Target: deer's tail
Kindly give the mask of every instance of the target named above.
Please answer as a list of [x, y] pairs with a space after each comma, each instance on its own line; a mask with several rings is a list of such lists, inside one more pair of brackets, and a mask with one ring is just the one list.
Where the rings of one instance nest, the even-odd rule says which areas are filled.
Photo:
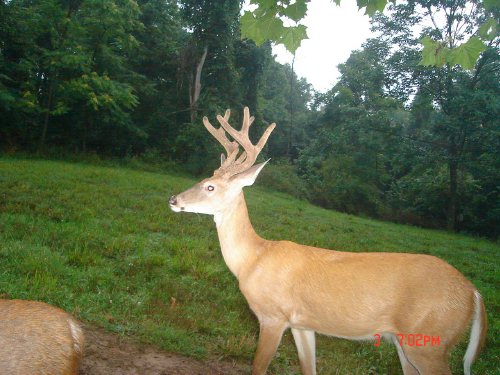
[[486, 340], [487, 324], [487, 318], [484, 304], [480, 293], [476, 290], [474, 293], [474, 315], [473, 313], [471, 332], [469, 342], [463, 361], [464, 365], [464, 375], [471, 375], [471, 366], [477, 357]]

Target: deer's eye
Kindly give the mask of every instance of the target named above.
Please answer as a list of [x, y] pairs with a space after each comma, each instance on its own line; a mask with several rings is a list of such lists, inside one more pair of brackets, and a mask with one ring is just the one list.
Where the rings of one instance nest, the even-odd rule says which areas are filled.
[[206, 188], [206, 190], [210, 191], [214, 191], [215, 189], [216, 188], [212, 185], [208, 185]]

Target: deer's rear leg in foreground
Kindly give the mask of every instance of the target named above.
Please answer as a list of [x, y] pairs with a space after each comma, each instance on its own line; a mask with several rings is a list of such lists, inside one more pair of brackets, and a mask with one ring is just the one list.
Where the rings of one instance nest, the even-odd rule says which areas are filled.
[[448, 355], [445, 351], [427, 350], [416, 350], [422, 348], [408, 347], [406, 353], [408, 358], [415, 366], [418, 370], [421, 375], [431, 374], [450, 375], [452, 374], [448, 364]]

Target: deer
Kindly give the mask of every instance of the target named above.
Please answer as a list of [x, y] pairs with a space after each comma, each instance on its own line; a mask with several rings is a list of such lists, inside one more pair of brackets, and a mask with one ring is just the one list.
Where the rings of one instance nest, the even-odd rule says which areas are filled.
[[[265, 240], [258, 235], [251, 224], [242, 188], [252, 185], [268, 160], [255, 165], [258, 156], [276, 125], [272, 122], [255, 145], [249, 138], [249, 128], [255, 119], [245, 106], [241, 130], [237, 130], [229, 124], [230, 110], [216, 117], [221, 127], [215, 128], [205, 116], [202, 124], [225, 149], [227, 155], [221, 154], [221, 165], [213, 174], [182, 193], [169, 198], [169, 207], [175, 212], [186, 212], [206, 214], [213, 216], [224, 261], [237, 280], [241, 291], [259, 322], [259, 335], [252, 367], [252, 375], [265, 374], [279, 345], [284, 331], [290, 328], [295, 342], [302, 373], [308, 375], [316, 374], [315, 333], [353, 340], [387, 340], [395, 345], [404, 375], [451, 375], [448, 360], [450, 351], [471, 325], [469, 342], [463, 360], [464, 374], [470, 375], [472, 365], [485, 342], [487, 329], [487, 316], [481, 295], [471, 282], [450, 264], [434, 256], [421, 254], [381, 252], [349, 252], [329, 250], [285, 241]], [[415, 338], [420, 336], [420, 345], [415, 345]]]
[[0, 375], [77, 375], [84, 348], [84, 337], [82, 329], [76, 320], [69, 314], [58, 308], [42, 302], [23, 300], [14, 300], [0, 299]]

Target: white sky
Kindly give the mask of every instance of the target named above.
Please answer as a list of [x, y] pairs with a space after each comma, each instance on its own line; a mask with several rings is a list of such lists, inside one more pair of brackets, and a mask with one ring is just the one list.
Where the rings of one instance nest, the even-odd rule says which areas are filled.
[[[297, 51], [294, 66], [294, 70], [299, 77], [305, 77], [313, 86], [316, 90], [324, 92], [330, 89], [337, 81], [339, 77], [337, 65], [346, 61], [352, 51], [360, 48], [371, 34], [369, 27], [369, 17], [364, 14], [364, 9], [359, 12], [355, 0], [341, 0], [341, 6], [335, 5], [332, 0], [312, 0], [308, 5], [308, 12], [305, 19], [301, 22], [308, 27], [308, 39], [303, 41]], [[276, 60], [281, 63], [292, 63], [292, 55], [281, 46], [273, 47], [273, 51], [277, 56]]]

